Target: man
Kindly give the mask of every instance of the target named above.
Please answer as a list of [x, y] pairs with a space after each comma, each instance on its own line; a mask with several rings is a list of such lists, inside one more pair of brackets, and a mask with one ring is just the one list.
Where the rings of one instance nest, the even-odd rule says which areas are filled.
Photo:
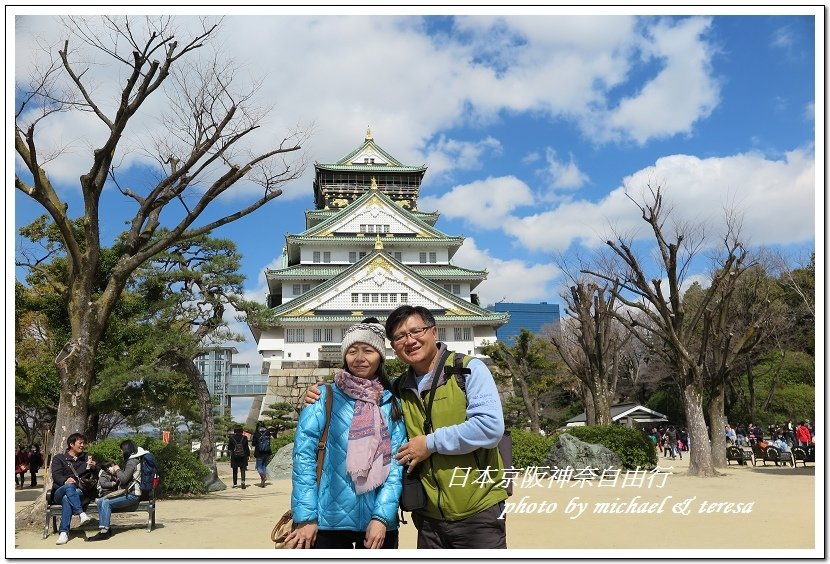
[[83, 477], [89, 476], [95, 472], [96, 463], [85, 451], [87, 439], [83, 434], [73, 433], [67, 439], [67, 450], [62, 454], [55, 455], [52, 460], [50, 468], [50, 473], [53, 482], [51, 494], [51, 503], [63, 505], [57, 545], [62, 545], [68, 543], [68, 535], [72, 515], [79, 515], [81, 527], [91, 519], [83, 510], [81, 498], [82, 494], [78, 480]]
[[[391, 312], [385, 323], [386, 333], [398, 358], [411, 367], [391, 386], [399, 394], [409, 441], [400, 447], [395, 457], [399, 464], [407, 465], [407, 473], [418, 472], [426, 493], [426, 507], [411, 513], [418, 532], [417, 548], [465, 548], [469, 549], [506, 548], [506, 530], [503, 512], [507, 493], [501, 483], [504, 467], [496, 447], [504, 433], [503, 411], [496, 384], [489, 370], [480, 359], [471, 359], [466, 366], [469, 370], [462, 390], [457, 376], [453, 375], [453, 355], [444, 344], [437, 341], [437, 330], [434, 315], [424, 307], [404, 305]], [[431, 430], [425, 430], [424, 426], [433, 380], [436, 387], [431, 412]], [[317, 390], [312, 387], [306, 397], [306, 401], [316, 400]]]

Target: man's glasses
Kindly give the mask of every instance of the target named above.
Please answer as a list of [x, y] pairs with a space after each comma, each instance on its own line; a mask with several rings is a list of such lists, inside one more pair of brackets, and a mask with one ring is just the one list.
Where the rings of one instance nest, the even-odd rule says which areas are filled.
[[391, 339], [391, 343], [396, 344], [402, 343], [404, 341], [409, 337], [416, 339], [420, 338], [426, 331], [435, 325], [430, 325], [421, 328], [412, 330], [395, 336]]

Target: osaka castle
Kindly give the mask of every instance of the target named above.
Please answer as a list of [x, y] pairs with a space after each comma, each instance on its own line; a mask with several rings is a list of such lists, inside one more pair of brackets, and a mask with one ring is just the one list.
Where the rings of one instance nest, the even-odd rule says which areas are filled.
[[[417, 205], [420, 185], [428, 167], [403, 165], [380, 146], [368, 129], [363, 143], [333, 164], [315, 163], [314, 192], [315, 209], [305, 211], [305, 231], [286, 235], [279, 268], [266, 270], [268, 289], [267, 304], [274, 316], [269, 327], [251, 327], [270, 376], [319, 376], [342, 364], [340, 346], [345, 328], [372, 315], [383, 323], [390, 311], [403, 304], [426, 307], [434, 314], [438, 327], [438, 338], [452, 350], [479, 356], [483, 345], [496, 342], [496, 329], [508, 321], [509, 314], [482, 309], [475, 291], [488, 272], [455, 265], [452, 259], [464, 241], [463, 237], [447, 235], [435, 227], [440, 213], [420, 211]], [[387, 358], [395, 356], [387, 341]], [[292, 383], [281, 382], [280, 389]]]

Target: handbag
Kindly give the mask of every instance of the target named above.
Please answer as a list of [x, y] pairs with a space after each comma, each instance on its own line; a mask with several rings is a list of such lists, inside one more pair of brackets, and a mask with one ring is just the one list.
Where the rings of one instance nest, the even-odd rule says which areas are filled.
[[90, 499], [95, 499], [98, 495], [97, 480], [97, 476], [90, 476], [80, 477], [72, 464], [71, 465], [67, 459], [66, 463], [76, 480], [78, 489], [80, 489], [84, 497]]
[[410, 473], [403, 472], [401, 495], [399, 505], [401, 510], [410, 512], [425, 507], [426, 503], [426, 494], [417, 469]]
[[28, 465], [26, 464], [20, 463], [22, 464], [18, 464], [15, 470], [16, 473], [24, 473], [28, 471]]
[[[318, 488], [320, 483], [331, 416], [333, 400], [333, 391], [330, 384], [326, 384], [326, 415], [323, 430], [320, 438], [318, 442], [316, 463], [316, 475]], [[296, 529], [296, 525], [293, 521], [293, 515], [291, 509], [288, 509], [280, 518], [272, 530], [271, 539], [275, 544], [275, 548], [286, 548], [285, 544], [287, 536]]]
[[104, 495], [103, 494], [103, 498], [110, 499], [118, 497], [125, 495], [128, 491], [128, 489], [124, 488], [120, 488], [115, 490]]

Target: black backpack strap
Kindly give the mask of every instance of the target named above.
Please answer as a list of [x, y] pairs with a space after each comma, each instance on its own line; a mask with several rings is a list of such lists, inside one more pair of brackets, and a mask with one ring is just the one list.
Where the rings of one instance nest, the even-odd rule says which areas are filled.
[[462, 391], [466, 394], [466, 376], [471, 373], [471, 369], [465, 367], [463, 363], [465, 356], [463, 353], [455, 353], [453, 365], [452, 367], [445, 367], [445, 374], [450, 375], [455, 375], [457, 384]]
[[431, 415], [431, 410], [437, 388], [439, 378], [442, 370], [446, 373], [445, 363], [451, 352], [446, 349], [433, 369], [431, 385], [429, 393], [429, 398], [426, 407], [426, 417], [424, 423], [424, 434], [427, 435], [432, 432]]

